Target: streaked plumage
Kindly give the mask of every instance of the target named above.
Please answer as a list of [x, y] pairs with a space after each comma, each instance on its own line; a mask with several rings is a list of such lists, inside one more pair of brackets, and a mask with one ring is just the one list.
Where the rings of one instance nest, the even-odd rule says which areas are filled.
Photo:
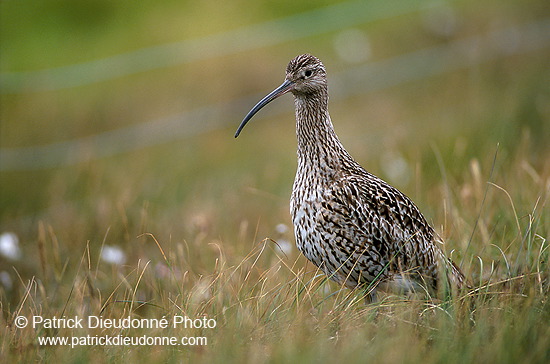
[[441, 240], [413, 202], [405, 195], [381, 179], [368, 172], [357, 163], [345, 149], [335, 133], [328, 111], [328, 92], [325, 67], [317, 57], [305, 54], [295, 58], [287, 65], [285, 82], [258, 103], [244, 119], [236, 133], [235, 138], [255, 113], [272, 100], [288, 92], [292, 93], [295, 99], [298, 165], [291, 198], [291, 210], [297, 246], [306, 257], [332, 279], [350, 288], [369, 286], [375, 287], [380, 284], [415, 286], [419, 284], [431, 290], [435, 290], [447, 281], [457, 288], [465, 284], [465, 278], [458, 268], [446, 258], [437, 245]]

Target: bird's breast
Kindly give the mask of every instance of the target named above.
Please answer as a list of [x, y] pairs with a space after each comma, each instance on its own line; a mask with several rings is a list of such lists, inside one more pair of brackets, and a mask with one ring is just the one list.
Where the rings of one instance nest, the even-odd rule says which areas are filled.
[[308, 181], [297, 176], [293, 187], [293, 191], [290, 203], [290, 207], [297, 247], [304, 255], [308, 259], [318, 266], [327, 258], [324, 255], [327, 242], [326, 236], [323, 236], [324, 227], [319, 225], [319, 221], [318, 216], [321, 210], [324, 199], [324, 189], [322, 184], [314, 183], [314, 181]]

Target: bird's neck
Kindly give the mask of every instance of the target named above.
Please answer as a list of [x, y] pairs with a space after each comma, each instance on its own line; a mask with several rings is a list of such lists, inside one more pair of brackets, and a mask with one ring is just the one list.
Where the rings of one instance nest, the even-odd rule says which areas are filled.
[[339, 140], [334, 130], [328, 110], [328, 95], [305, 96], [295, 96], [296, 118], [296, 127], [298, 147], [298, 163], [301, 165], [306, 165], [316, 170], [320, 170], [338, 172], [343, 164], [350, 163], [352, 159]]

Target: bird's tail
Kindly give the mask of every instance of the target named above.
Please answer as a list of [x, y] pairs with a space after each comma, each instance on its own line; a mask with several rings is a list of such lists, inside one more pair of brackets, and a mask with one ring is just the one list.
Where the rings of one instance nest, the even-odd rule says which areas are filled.
[[436, 249], [436, 261], [438, 270], [437, 289], [440, 290], [449, 290], [454, 293], [457, 293], [471, 288], [471, 286], [467, 279], [460, 269], [451, 259], [447, 258], [443, 252], [439, 249]]

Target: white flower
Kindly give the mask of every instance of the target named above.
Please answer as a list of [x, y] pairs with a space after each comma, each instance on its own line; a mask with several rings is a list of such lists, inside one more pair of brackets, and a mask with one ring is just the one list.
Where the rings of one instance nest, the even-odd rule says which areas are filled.
[[123, 265], [126, 261], [126, 256], [123, 250], [117, 246], [113, 246], [105, 245], [102, 250], [101, 253], [101, 258], [104, 262], [112, 264]]
[[19, 245], [19, 240], [16, 234], [11, 232], [7, 232], [0, 235], [0, 255], [1, 255], [12, 260], [19, 260], [21, 257], [21, 251]]

